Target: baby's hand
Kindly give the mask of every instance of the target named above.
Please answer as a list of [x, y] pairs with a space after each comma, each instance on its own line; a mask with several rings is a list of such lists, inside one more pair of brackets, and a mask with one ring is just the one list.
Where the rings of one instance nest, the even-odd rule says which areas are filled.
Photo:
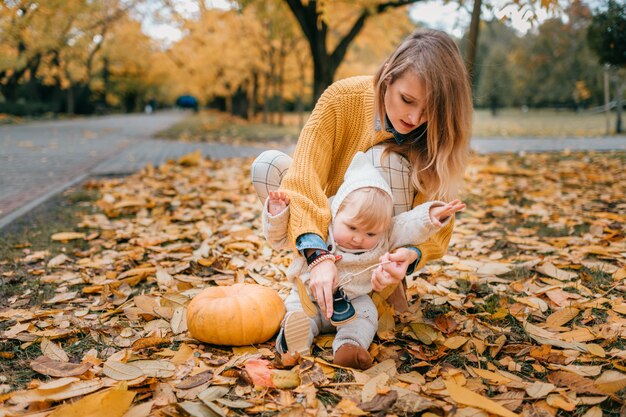
[[277, 215], [281, 212], [288, 206], [290, 201], [289, 196], [285, 192], [281, 191], [270, 191], [269, 193], [268, 210], [269, 214], [273, 216]]
[[435, 207], [431, 206], [430, 211], [430, 215], [431, 221], [434, 225], [438, 226], [442, 226], [442, 223], [446, 221], [448, 217], [455, 214], [456, 212], [464, 210], [466, 208], [466, 204], [461, 202], [461, 201], [457, 199], [448, 203], [443, 206], [437, 206]]

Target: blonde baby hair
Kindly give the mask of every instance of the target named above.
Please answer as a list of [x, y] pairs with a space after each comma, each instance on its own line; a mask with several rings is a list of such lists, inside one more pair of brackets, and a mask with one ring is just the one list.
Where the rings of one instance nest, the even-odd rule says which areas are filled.
[[373, 229], [382, 225], [384, 232], [390, 228], [393, 214], [393, 202], [389, 194], [379, 188], [373, 187], [365, 187], [354, 190], [347, 195], [340, 206], [338, 212], [349, 207], [352, 212], [351, 220], [360, 226], [369, 229]]

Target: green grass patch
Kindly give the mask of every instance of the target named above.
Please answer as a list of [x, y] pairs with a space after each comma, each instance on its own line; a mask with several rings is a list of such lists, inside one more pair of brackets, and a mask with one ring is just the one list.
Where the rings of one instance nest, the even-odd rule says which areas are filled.
[[[581, 112], [546, 109], [532, 109], [524, 112], [516, 107], [499, 111], [497, 116], [493, 117], [488, 109], [476, 109], [474, 115], [472, 137], [492, 137], [552, 137], [556, 138], [575, 137], [596, 137], [606, 135], [606, 115]], [[610, 112], [610, 134], [614, 134], [616, 115]]]
[[301, 130], [300, 119], [297, 114], [285, 114], [283, 125], [264, 123], [260, 120], [248, 121], [225, 113], [212, 110], [207, 110], [192, 115], [158, 134], [160, 138], [179, 140], [189, 142], [216, 142], [228, 144], [245, 144], [260, 143], [264, 144], [277, 143], [286, 145], [295, 143]]
[[[48, 261], [55, 256], [63, 253], [69, 256], [88, 249], [88, 242], [82, 239], [78, 239], [65, 242], [54, 241], [50, 238], [54, 233], [71, 231], [88, 233], [90, 231], [77, 226], [83, 214], [97, 211], [91, 203], [97, 199], [97, 191], [79, 185], [52, 199], [0, 230], [0, 308], [9, 306], [12, 297], [20, 297], [24, 301], [24, 294], [31, 298], [29, 303], [20, 307], [36, 306], [53, 294], [55, 286], [42, 284], [38, 277], [43, 274], [50, 272], [46, 266]], [[40, 258], [29, 262], [28, 257], [39, 252], [45, 252]]]

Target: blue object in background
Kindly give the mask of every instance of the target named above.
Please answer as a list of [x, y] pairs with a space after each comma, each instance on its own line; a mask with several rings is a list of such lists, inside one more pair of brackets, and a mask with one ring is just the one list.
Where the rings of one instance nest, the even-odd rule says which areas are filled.
[[196, 98], [194, 96], [190, 95], [182, 95], [177, 98], [176, 102], [176, 106], [180, 107], [181, 108], [191, 108], [195, 110], [193, 111], [198, 111], [198, 102]]

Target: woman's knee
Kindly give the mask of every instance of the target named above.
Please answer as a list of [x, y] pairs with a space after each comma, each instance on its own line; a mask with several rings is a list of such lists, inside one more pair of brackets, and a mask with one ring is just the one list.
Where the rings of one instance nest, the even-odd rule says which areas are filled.
[[270, 192], [278, 189], [284, 177], [292, 162], [292, 158], [283, 152], [276, 150], [268, 150], [260, 154], [253, 162], [251, 166], [251, 177], [252, 183], [261, 201], [264, 202]]
[[415, 190], [411, 182], [411, 164], [405, 157], [395, 152], [385, 152], [385, 145], [375, 145], [367, 150], [365, 154], [370, 158], [372, 163], [387, 182], [392, 190], [394, 201], [394, 215], [410, 210], [412, 206], [415, 193]]

